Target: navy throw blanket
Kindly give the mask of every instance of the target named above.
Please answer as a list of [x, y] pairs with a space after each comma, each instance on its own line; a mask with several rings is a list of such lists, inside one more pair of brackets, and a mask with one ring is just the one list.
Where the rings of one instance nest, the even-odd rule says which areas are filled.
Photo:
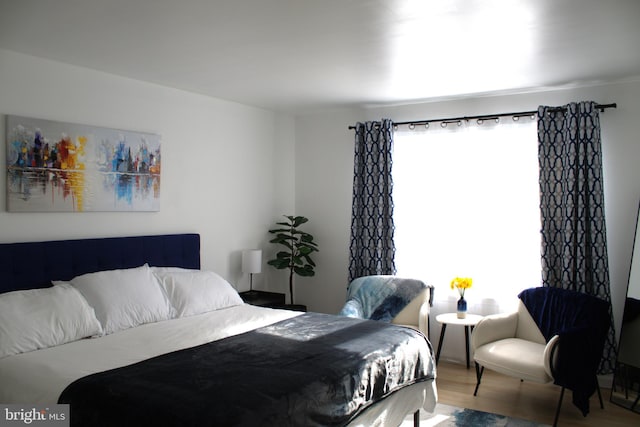
[[596, 297], [565, 289], [549, 287], [538, 287], [525, 290], [518, 295], [527, 308], [547, 342], [555, 335], [560, 335], [556, 363], [551, 366], [555, 384], [572, 390], [574, 405], [580, 409], [585, 417], [589, 411], [589, 399], [597, 389], [597, 373], [610, 323], [609, 303]]

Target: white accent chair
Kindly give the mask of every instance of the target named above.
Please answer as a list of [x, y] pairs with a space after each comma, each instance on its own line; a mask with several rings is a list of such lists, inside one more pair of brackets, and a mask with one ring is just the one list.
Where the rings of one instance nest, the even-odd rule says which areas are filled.
[[[372, 275], [356, 278], [350, 284], [347, 291], [347, 301], [340, 314], [353, 317], [378, 319], [402, 326], [410, 327], [421, 332], [429, 339], [430, 334], [429, 315], [433, 300], [433, 286], [426, 285], [420, 280], [388, 275]], [[390, 318], [392, 311], [384, 311], [390, 308], [384, 306], [387, 298], [393, 296], [396, 291], [403, 295], [402, 287], [407, 286], [414, 289], [416, 285], [423, 287], [415, 297], [392, 318]], [[376, 307], [376, 303], [382, 305]]]
[[[517, 311], [509, 314], [498, 314], [486, 316], [475, 326], [471, 339], [471, 346], [474, 352], [477, 382], [474, 392], [476, 397], [483, 373], [485, 368], [510, 376], [538, 383], [549, 383], [554, 381], [554, 365], [560, 337], [556, 335], [547, 342], [523, 302], [519, 301]], [[563, 387], [560, 395], [553, 426], [557, 424], [565, 388]], [[604, 408], [600, 388], [596, 387], [601, 407]]]

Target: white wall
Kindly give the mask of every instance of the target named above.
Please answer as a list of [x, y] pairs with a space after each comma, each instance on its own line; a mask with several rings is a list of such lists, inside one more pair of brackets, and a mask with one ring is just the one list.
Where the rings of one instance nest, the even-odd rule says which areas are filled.
[[[640, 197], [640, 169], [637, 165], [640, 158], [640, 143], [637, 128], [640, 117], [640, 81], [507, 96], [470, 98], [462, 100], [342, 111], [304, 116], [296, 118], [296, 212], [310, 218], [309, 228], [315, 234], [321, 250], [315, 277], [298, 279], [298, 299], [314, 310], [334, 313], [339, 310], [344, 302], [347, 280], [353, 157], [353, 131], [347, 128], [357, 121], [378, 120], [383, 117], [403, 121], [516, 111], [536, 110], [538, 105], [562, 105], [571, 101], [592, 100], [602, 103], [617, 102], [618, 108], [608, 110], [601, 115], [607, 229], [611, 291], [616, 327], [619, 333], [621, 315], [626, 291], [637, 208]], [[436, 284], [436, 297], [446, 298], [451, 292], [447, 284]], [[449, 356], [464, 355], [461, 336], [459, 346], [450, 348]], [[448, 343], [443, 350], [443, 357], [447, 357]]]
[[[0, 199], [0, 242], [6, 242], [72, 238], [193, 232], [202, 234], [202, 267], [218, 272], [243, 290], [248, 289], [248, 277], [240, 274], [240, 250], [249, 247], [266, 247], [269, 237], [267, 230], [280, 214], [293, 208], [293, 184], [294, 123], [292, 117], [234, 103], [11, 52], [0, 49], [0, 135], [5, 135], [5, 116], [11, 114], [114, 128], [157, 133], [162, 137], [162, 159], [161, 210], [155, 213], [7, 213], [4, 197]], [[254, 276], [255, 287], [285, 290], [268, 273]], [[0, 188], [6, 188], [6, 173], [0, 175]], [[4, 165], [6, 153], [2, 148], [0, 158]]]
[[348, 277], [348, 262], [353, 171], [353, 131], [347, 130], [348, 126], [361, 119], [362, 115], [348, 110], [316, 115], [296, 117], [296, 214], [306, 216], [309, 220], [304, 229], [314, 235], [320, 251], [312, 256], [317, 265], [315, 277], [296, 277], [295, 293], [299, 303], [306, 304], [311, 310], [337, 314], [344, 302]]

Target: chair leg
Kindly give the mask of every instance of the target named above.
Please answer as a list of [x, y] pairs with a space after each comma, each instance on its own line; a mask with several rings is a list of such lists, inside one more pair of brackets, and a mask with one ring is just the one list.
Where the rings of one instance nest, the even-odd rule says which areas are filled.
[[475, 363], [475, 367], [476, 371], [477, 383], [474, 392], [474, 396], [478, 395], [477, 394], [478, 389], [481, 382], [481, 378], [483, 374], [484, 370], [484, 369], [483, 365], [482, 368], [476, 361]]
[[565, 389], [566, 388], [562, 387], [560, 396], [558, 404], [554, 421], [553, 426], [554, 427], [558, 426], [557, 425], [558, 420], [562, 403], [563, 398]]
[[596, 377], [596, 381], [597, 391], [601, 408], [602, 409], [604, 409], [604, 406], [601, 392], [597, 378]]
[[598, 390], [598, 399], [600, 399], [600, 409], [604, 409], [604, 404], [602, 400], [602, 394], [600, 391], [600, 383], [598, 383], [598, 378], [596, 378], [596, 390]]
[[414, 412], [413, 417], [414, 427], [420, 427], [420, 410], [416, 410], [418, 411]]

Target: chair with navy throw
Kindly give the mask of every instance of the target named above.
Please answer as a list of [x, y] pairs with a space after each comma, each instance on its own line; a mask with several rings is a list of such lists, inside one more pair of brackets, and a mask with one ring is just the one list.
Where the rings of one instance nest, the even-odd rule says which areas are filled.
[[560, 288], [538, 287], [525, 290], [519, 294], [519, 305], [516, 312], [486, 316], [474, 328], [471, 340], [476, 366], [477, 382], [473, 396], [477, 395], [485, 368], [524, 380], [542, 383], [553, 383], [562, 387], [553, 426], [557, 425], [565, 389], [572, 390], [574, 405], [578, 407], [585, 417], [589, 411], [589, 398], [597, 391], [602, 409], [603, 403], [597, 380], [597, 373], [610, 323], [609, 303], [593, 296]]

